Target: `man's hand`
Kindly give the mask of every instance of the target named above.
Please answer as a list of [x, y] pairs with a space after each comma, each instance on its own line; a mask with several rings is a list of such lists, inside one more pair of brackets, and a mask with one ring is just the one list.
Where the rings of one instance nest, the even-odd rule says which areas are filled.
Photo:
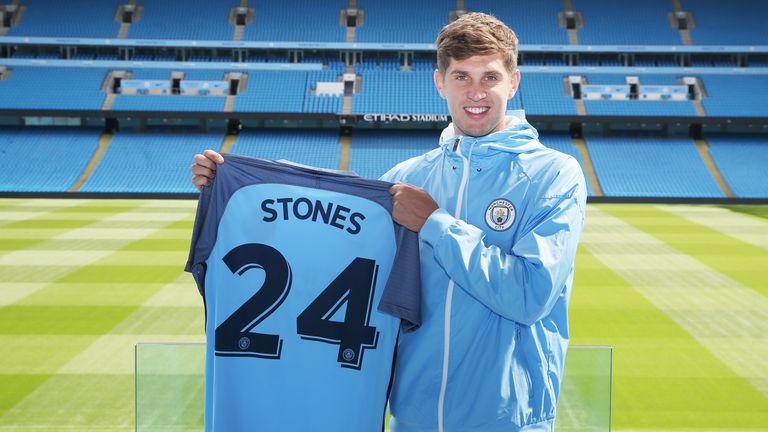
[[415, 232], [419, 232], [427, 219], [438, 207], [436, 203], [426, 191], [420, 188], [406, 184], [399, 183], [392, 186], [389, 190], [393, 197], [393, 207], [392, 216], [394, 221]]
[[190, 169], [194, 175], [192, 181], [196, 188], [199, 190], [210, 183], [210, 180], [214, 178], [217, 164], [221, 164], [224, 163], [224, 157], [216, 151], [208, 149], [203, 152], [203, 154], [195, 154], [194, 159], [195, 163], [191, 165]]

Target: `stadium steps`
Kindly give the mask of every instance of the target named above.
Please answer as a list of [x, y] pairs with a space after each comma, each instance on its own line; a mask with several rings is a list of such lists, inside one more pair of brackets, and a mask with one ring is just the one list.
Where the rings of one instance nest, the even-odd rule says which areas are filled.
[[114, 103], [117, 95], [113, 93], [107, 93], [104, 99], [104, 101], [101, 109], [105, 111], [111, 110]]
[[585, 103], [583, 99], [574, 99], [574, 101], [576, 108], [577, 114], [582, 116], [586, 116], [587, 114]]
[[97, 151], [95, 151], [87, 165], [75, 183], [70, 187], [69, 192], [78, 192], [83, 185], [85, 184], [101, 161], [108, 148], [113, 136], [110, 134], [102, 134], [99, 139]]
[[697, 116], [702, 117], [706, 117], [707, 115], [706, 111], [701, 100], [699, 99], [695, 99], [697, 100], [692, 100]]
[[350, 165], [351, 145], [352, 143], [351, 136], [347, 135], [340, 135], [339, 139], [340, 149], [340, 153], [339, 164], [338, 169], [344, 171], [348, 171]]
[[13, 18], [11, 22], [11, 26], [5, 29], [3, 33], [0, 33], [0, 37], [4, 35], [10, 30], [10, 27], [17, 26], [22, 22], [25, 13], [28, 6], [20, 4], [19, 0], [13, 0], [9, 3], [17, 7], [17, 11]]
[[[579, 45], [578, 29], [567, 29], [568, 38], [571, 45]], [[574, 11], [573, 7], [572, 0], [564, 0], [564, 12]], [[565, 23], [563, 22], [563, 26], [565, 27]], [[584, 115], [586, 114], [581, 114]]]
[[596, 196], [604, 196], [604, 194], [595, 170], [585, 142], [583, 138], [573, 138], [573, 144], [578, 150], [582, 160], [584, 172], [587, 174], [587, 179], [589, 182], [595, 197]]
[[234, 28], [233, 35], [232, 39], [235, 41], [240, 41], [243, 39], [243, 35], [245, 30], [245, 26], [236, 25]]
[[[691, 45], [693, 44], [689, 28], [685, 30], [679, 30], [683, 44], [686, 45]], [[678, 12], [685, 11], [681, 4], [680, 0], [672, 0], [674, 12]], [[673, 28], [677, 26], [675, 21], [674, 14], [670, 14], [669, 19], [670, 17], [670, 24]]]
[[124, 39], [128, 37], [128, 33], [130, 28], [130, 23], [121, 23], [120, 26], [117, 36], [118, 39]]
[[719, 169], [715, 163], [709, 150], [709, 143], [704, 139], [697, 139], [695, 141], [697, 149], [705, 165], [718, 186], [728, 198], [734, 198], [735, 195], [726, 181]]
[[[345, 84], [343, 100], [341, 114], [352, 114], [353, 94], [354, 90], [349, 88]], [[355, 73], [354, 66], [347, 66], [344, 73]], [[358, 74], [356, 77], [356, 83], [359, 87], [361, 78]]]
[[226, 97], [224, 106], [223, 111], [226, 112], [232, 112], [235, 102], [235, 96], [233, 95], [227, 95]]
[[232, 148], [236, 144], [238, 136], [236, 135], [226, 135], [224, 138], [220, 151], [222, 153], [230, 153]]

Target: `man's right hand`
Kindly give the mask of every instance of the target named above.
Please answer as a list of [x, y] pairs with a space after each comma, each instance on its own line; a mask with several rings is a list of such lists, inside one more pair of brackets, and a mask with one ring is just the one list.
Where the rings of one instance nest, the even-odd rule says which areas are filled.
[[224, 163], [224, 157], [216, 151], [208, 149], [203, 152], [203, 154], [195, 154], [194, 159], [195, 163], [191, 165], [190, 169], [194, 175], [192, 181], [195, 186], [200, 191], [202, 187], [210, 184], [210, 180], [214, 178], [217, 165]]

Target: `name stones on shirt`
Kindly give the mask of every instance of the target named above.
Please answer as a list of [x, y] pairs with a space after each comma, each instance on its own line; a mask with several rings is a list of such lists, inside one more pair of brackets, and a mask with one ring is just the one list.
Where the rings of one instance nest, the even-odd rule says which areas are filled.
[[361, 222], [367, 217], [359, 212], [353, 212], [350, 208], [331, 202], [324, 202], [318, 199], [312, 200], [305, 197], [294, 198], [289, 196], [284, 198], [266, 199], [262, 201], [261, 208], [264, 213], [262, 220], [266, 222], [274, 222], [280, 220], [289, 220], [293, 219], [304, 220], [310, 220], [314, 222], [320, 222], [332, 227], [344, 230], [353, 235], [357, 234], [362, 230]]

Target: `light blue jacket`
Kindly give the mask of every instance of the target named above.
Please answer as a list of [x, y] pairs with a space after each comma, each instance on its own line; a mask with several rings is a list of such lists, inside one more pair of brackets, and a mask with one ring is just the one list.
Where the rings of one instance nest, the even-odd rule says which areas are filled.
[[585, 216], [586, 183], [577, 160], [540, 144], [537, 131], [521, 117], [508, 117], [505, 130], [478, 138], [455, 135], [452, 125], [443, 131], [439, 148], [399, 164], [381, 178], [388, 181], [399, 181], [424, 188], [440, 206], [428, 219], [419, 234], [422, 286], [422, 328], [400, 336], [394, 384], [390, 401], [392, 432], [433, 431], [443, 432], [552, 431], [569, 335], [567, 311], [574, 273], [574, 259]]

